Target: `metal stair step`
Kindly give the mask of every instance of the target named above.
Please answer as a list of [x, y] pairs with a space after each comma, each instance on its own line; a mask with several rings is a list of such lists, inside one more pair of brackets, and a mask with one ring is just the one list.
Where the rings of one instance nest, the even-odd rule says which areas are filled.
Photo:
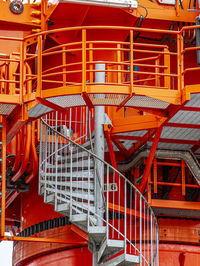
[[98, 262], [101, 263], [106, 260], [108, 259], [123, 249], [124, 249], [124, 241], [120, 240], [114, 240], [106, 239], [101, 246], [98, 252]]
[[57, 168], [58, 169], [79, 168], [89, 168], [89, 169], [94, 167], [94, 163], [93, 160], [90, 160], [90, 162], [87, 160], [81, 160], [79, 161], [65, 162], [65, 165], [64, 163], [60, 164], [55, 164], [47, 163], [46, 167], [48, 168], [46, 169], [53, 169]]
[[[88, 212], [88, 203], [72, 201], [72, 205], [74, 210], [78, 212], [78, 210], [82, 211], [83, 212]], [[66, 203], [61, 203], [57, 204], [57, 208], [55, 208], [56, 213], [57, 212], [61, 212], [68, 213], [70, 208], [70, 200], [67, 200]], [[90, 205], [89, 208], [90, 212], [94, 213], [95, 211], [95, 207]]]
[[104, 226], [90, 226], [88, 229], [88, 234], [90, 239], [91, 237], [93, 241], [98, 244], [102, 242], [105, 237], [106, 233], [106, 227]]
[[120, 266], [124, 265], [129, 266], [138, 265], [140, 262], [139, 256], [131, 255], [127, 254], [124, 254], [117, 256], [114, 258], [102, 264], [99, 265], [110, 266]]
[[71, 153], [73, 154], [63, 155], [58, 155], [57, 157], [57, 161], [60, 162], [64, 163], [65, 162], [70, 161], [70, 160], [72, 156], [72, 160], [80, 160], [84, 159], [83, 160], [87, 159], [88, 160], [89, 153], [88, 153], [85, 151], [76, 152], [78, 151]]
[[[70, 196], [71, 194], [72, 198], [77, 199], [83, 200], [82, 199], [88, 200], [88, 199], [93, 202], [94, 200], [94, 194], [90, 192], [88, 196], [88, 192], [82, 192], [82, 191], [78, 193], [79, 192], [72, 192], [72, 196], [71, 193], [71, 191], [69, 190], [58, 190], [57, 188], [57, 194], [65, 196]], [[47, 188], [45, 189], [49, 192], [55, 193], [55, 188]]]
[[[72, 181], [72, 187], [75, 188], [87, 190], [90, 189], [90, 190], [94, 190], [94, 181], [89, 182], [87, 181], [83, 181], [79, 180], [81, 181]], [[57, 183], [54, 179], [53, 181], [49, 180], [42, 180], [41, 182], [42, 184], [46, 184], [47, 186], [50, 185], [57, 185], [59, 187], [71, 187], [71, 182], [69, 181], [57, 181]]]
[[88, 215], [86, 214], [81, 213], [83, 214], [78, 214], [72, 215], [71, 222], [74, 223], [83, 223], [87, 222], [87, 219]]
[[[94, 178], [95, 176], [95, 174], [93, 170], [92, 170], [88, 172], [88, 170], [85, 170], [81, 171], [73, 171], [72, 173], [72, 177], [77, 178]], [[61, 175], [61, 173], [46, 173], [46, 178], [51, 177], [55, 177], [59, 175]], [[62, 177], [71, 177], [71, 173], [69, 172], [62, 172]], [[41, 171], [40, 174], [41, 176], [45, 177], [45, 172]]]

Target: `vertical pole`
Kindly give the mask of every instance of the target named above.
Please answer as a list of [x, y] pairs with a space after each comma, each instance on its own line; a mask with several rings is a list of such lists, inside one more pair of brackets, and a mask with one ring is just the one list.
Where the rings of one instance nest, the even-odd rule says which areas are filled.
[[[104, 160], [104, 117], [105, 107], [103, 106], [96, 106], [95, 109], [95, 136], [94, 151], [97, 156]], [[95, 193], [96, 191], [95, 200], [95, 204], [97, 215], [101, 217], [104, 214], [102, 213], [103, 207], [103, 200], [102, 193], [104, 182], [104, 164], [98, 161], [96, 163], [97, 173], [97, 177], [95, 181]], [[95, 74], [95, 83], [105, 83], [105, 73], [104, 71], [100, 72], [97, 71]], [[105, 64], [99, 63], [95, 65], [95, 69], [98, 70], [105, 70]], [[103, 225], [102, 219], [98, 219], [98, 224], [99, 226]], [[99, 98], [104, 97], [106, 96], [98, 94], [94, 97]]]
[[37, 96], [40, 97], [42, 96], [42, 37], [40, 34], [38, 37], [38, 54], [37, 69]]
[[86, 29], [82, 29], [82, 92], [86, 92]]
[[90, 62], [93, 62], [93, 45], [91, 42], [89, 45], [89, 59], [90, 63], [89, 67], [90, 71], [89, 74], [89, 80], [90, 84], [93, 83], [93, 70], [92, 72], [93, 68], [93, 63]]
[[133, 60], [134, 60], [133, 55], [133, 30], [130, 30], [130, 94], [131, 96], [134, 91], [133, 83], [134, 81], [134, 75], [133, 77], [134, 73]]
[[3, 121], [2, 136], [2, 159], [1, 157], [2, 163], [2, 189], [1, 206], [1, 236], [4, 236], [5, 232], [5, 209], [6, 191], [6, 117], [3, 117]]
[[[158, 87], [159, 87], [160, 83], [159, 85], [160, 78], [159, 74], [158, 76], [159, 72], [159, 67], [156, 67], [155, 70], [155, 86]], [[159, 66], [160, 62], [160, 60], [159, 55], [158, 57], [155, 61], [155, 65], [158, 66]]]
[[[119, 63], [117, 66], [118, 73], [118, 77], [117, 80], [118, 84], [121, 84], [122, 82], [122, 74], [121, 69], [122, 71], [122, 67]], [[122, 60], [121, 55], [121, 45], [119, 44], [117, 44], [117, 50], [118, 48], [117, 53], [117, 62], [120, 63], [121, 63]]]
[[22, 105], [24, 98], [24, 44], [25, 43], [21, 42], [20, 47], [20, 102]]
[[[164, 69], [164, 73], [166, 74], [170, 74], [170, 55], [168, 54], [169, 52], [168, 48], [164, 48], [164, 65], [168, 67]], [[171, 83], [171, 77], [169, 76], [164, 76], [164, 87], [167, 87], [169, 90], [171, 86], [170, 87]]]
[[62, 56], [62, 60], [63, 68], [62, 67], [63, 71], [63, 85], [65, 88], [66, 84], [66, 79], [67, 81], [66, 74], [66, 70], [67, 72], [66, 65], [66, 52], [65, 51], [66, 47], [65, 46], [61, 49], [63, 50]]
[[153, 169], [154, 177], [154, 193], [157, 194], [157, 161], [158, 160], [154, 159], [154, 165]]
[[178, 92], [182, 91], [181, 90], [181, 74], [182, 76], [181, 69], [181, 50], [180, 41], [181, 43], [180, 33], [178, 33], [177, 36], [177, 68], [178, 80], [177, 89], [178, 87]]
[[181, 165], [182, 175], [182, 194], [184, 197], [186, 193], [185, 184], [185, 165], [184, 161], [181, 161]]

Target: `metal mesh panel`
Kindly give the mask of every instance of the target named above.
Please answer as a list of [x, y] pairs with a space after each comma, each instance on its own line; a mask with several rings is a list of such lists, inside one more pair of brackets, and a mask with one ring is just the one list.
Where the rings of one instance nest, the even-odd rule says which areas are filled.
[[88, 94], [91, 101], [92, 101], [93, 105], [119, 105], [128, 97], [127, 95], [113, 94]]
[[[172, 143], [158, 143], [158, 149], [165, 149], [180, 150], [188, 150], [193, 146], [189, 144], [188, 144]], [[152, 146], [152, 142], [147, 142], [147, 144], [150, 148]]]
[[191, 210], [175, 209], [171, 209], [159, 208], [153, 207], [154, 212], [156, 215], [160, 215], [181, 216], [198, 217], [198, 219], [200, 215], [200, 211], [198, 210]]
[[11, 104], [0, 104], [0, 114], [3, 115], [8, 115], [13, 111], [16, 106], [17, 105]]
[[191, 94], [190, 102], [189, 100], [185, 105], [185, 106], [190, 107], [199, 107], [200, 98], [200, 94], [198, 93], [194, 93], [196, 94]]
[[41, 104], [37, 104], [37, 105], [28, 111], [29, 117], [37, 117], [48, 112], [52, 111], [53, 109], [50, 108]]
[[135, 96], [135, 95], [124, 105], [127, 106], [135, 106], [142, 107], [164, 109], [168, 107], [169, 105], [169, 103], [159, 100], [155, 99], [145, 96]]
[[81, 95], [69, 95], [65, 96], [61, 96], [57, 97], [47, 98], [48, 101], [55, 104], [60, 106], [64, 108], [76, 106], [85, 106], [86, 104]]

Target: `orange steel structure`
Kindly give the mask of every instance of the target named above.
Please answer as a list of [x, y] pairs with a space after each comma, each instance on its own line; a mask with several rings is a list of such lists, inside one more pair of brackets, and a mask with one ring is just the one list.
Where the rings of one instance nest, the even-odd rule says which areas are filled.
[[[196, 22], [199, 12], [198, 3], [189, 1], [173, 1], [141, 0], [137, 2], [137, 7], [107, 7], [103, 1], [102, 6], [73, 1], [7, 1], [0, 0], [0, 109], [1, 151], [1, 229], [0, 240], [14, 241], [13, 258], [13, 266], [24, 265], [93, 265], [88, 234], [66, 219], [65, 215], [55, 212], [54, 206], [44, 203], [38, 192], [39, 153], [39, 148], [44, 139], [44, 133], [40, 126], [40, 118], [47, 114], [49, 122], [53, 123], [58, 120], [60, 125], [72, 123], [74, 134], [69, 139], [83, 146], [87, 141], [88, 124], [86, 112], [91, 111], [91, 130], [94, 130], [95, 106], [105, 106], [105, 113], [109, 119], [105, 121], [103, 129], [105, 138], [105, 161], [121, 172], [142, 194], [156, 215], [159, 231], [159, 266], [177, 266], [200, 265], [200, 179], [195, 169], [200, 157], [200, 80], [199, 76], [200, 66], [197, 60], [199, 49], [198, 34], [200, 27]], [[121, 216], [134, 213], [138, 220], [142, 214], [128, 206], [118, 205], [110, 199], [108, 211], [119, 212]], [[105, 82], [96, 82], [96, 76], [100, 73], [105, 73]], [[63, 118], [70, 110], [76, 112], [70, 121]], [[52, 135], [48, 140], [55, 144], [57, 139]], [[106, 67], [102, 70], [97, 68], [98, 63]], [[191, 162], [191, 158], [188, 154], [192, 156], [195, 166]], [[14, 11], [10, 6], [14, 2]], [[59, 144], [64, 143], [60, 137]], [[128, 193], [119, 197], [127, 197]]]

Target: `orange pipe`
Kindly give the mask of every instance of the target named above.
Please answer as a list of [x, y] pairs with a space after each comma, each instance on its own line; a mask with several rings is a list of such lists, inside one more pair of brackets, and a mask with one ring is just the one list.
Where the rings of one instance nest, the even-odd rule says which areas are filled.
[[33, 170], [29, 176], [27, 177], [25, 182], [28, 183], [30, 183], [33, 178], [38, 174], [38, 158], [36, 150], [35, 141], [35, 121], [33, 121], [32, 124], [32, 140], [31, 142], [32, 146], [31, 144], [33, 159]]
[[21, 136], [20, 132], [19, 132], [16, 137], [16, 155], [14, 163], [12, 170], [14, 172], [16, 172], [19, 168], [20, 163], [21, 159]]
[[12, 181], [15, 182], [22, 176], [26, 169], [27, 165], [29, 161], [30, 150], [31, 144], [31, 124], [28, 124], [27, 127], [26, 138], [25, 153], [23, 161], [20, 168], [16, 174], [12, 177]]

